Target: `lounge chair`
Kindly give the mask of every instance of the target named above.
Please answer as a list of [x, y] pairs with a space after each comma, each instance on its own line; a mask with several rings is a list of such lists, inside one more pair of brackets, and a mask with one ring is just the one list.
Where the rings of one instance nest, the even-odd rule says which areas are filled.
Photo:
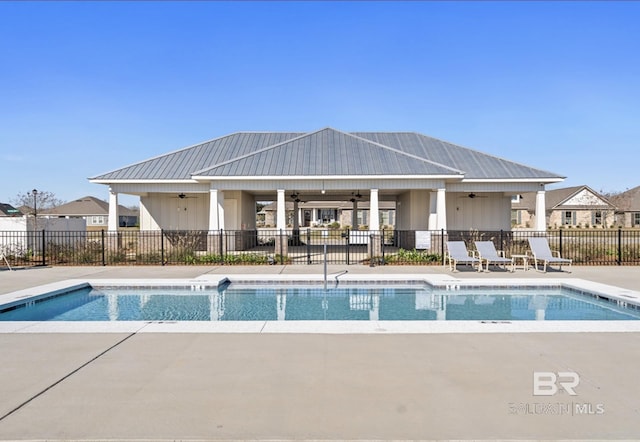
[[502, 264], [506, 270], [507, 263], [511, 265], [510, 271], [514, 272], [514, 259], [505, 257], [504, 251], [497, 251], [492, 241], [475, 241], [474, 243], [480, 260], [486, 262], [486, 271], [489, 271], [489, 263], [500, 265]]
[[532, 237], [528, 239], [532, 254], [533, 254], [533, 259], [536, 270], [539, 271], [538, 266], [540, 260], [543, 264], [543, 269], [542, 271], [546, 273], [547, 265], [558, 264], [561, 270], [563, 264], [568, 264], [569, 268], [568, 272], [570, 272], [572, 261], [571, 259], [562, 258], [557, 251], [552, 252], [549, 246], [547, 239], [543, 237]]
[[447, 252], [445, 261], [449, 263], [450, 270], [455, 271], [458, 263], [472, 264], [478, 263], [478, 272], [482, 271], [482, 265], [481, 260], [471, 255], [467, 249], [464, 241], [446, 241], [447, 248]]
[[6, 257], [5, 253], [1, 248], [0, 250], [0, 263], [3, 259], [6, 264], [9, 270], [12, 271], [12, 269]]

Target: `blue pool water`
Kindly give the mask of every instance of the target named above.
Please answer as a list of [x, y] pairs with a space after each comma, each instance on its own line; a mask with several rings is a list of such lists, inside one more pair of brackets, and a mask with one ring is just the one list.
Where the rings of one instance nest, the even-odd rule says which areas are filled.
[[0, 312], [0, 321], [218, 321], [313, 320], [473, 320], [500, 321], [541, 320], [640, 320], [640, 309], [621, 307], [612, 302], [561, 288], [534, 289], [481, 289], [449, 291], [422, 285], [403, 287], [375, 287], [363, 288], [347, 286], [325, 290], [321, 287], [269, 286], [260, 287], [231, 284], [224, 287], [194, 291], [188, 289], [111, 289], [89, 288], [77, 290], [62, 295], [27, 303]]

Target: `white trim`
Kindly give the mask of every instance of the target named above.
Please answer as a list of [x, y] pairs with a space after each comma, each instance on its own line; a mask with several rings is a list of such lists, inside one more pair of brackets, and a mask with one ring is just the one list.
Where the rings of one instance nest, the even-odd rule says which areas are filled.
[[194, 176], [193, 178], [197, 180], [225, 181], [230, 180], [260, 180], [264, 181], [271, 180], [330, 180], [339, 181], [352, 179], [373, 179], [377, 180], [394, 179], [416, 179], [425, 180], [448, 179], [454, 179], [460, 181], [460, 175], [322, 175], [315, 175], [293, 176], [284, 175], [282, 176]]
[[548, 183], [554, 182], [553, 183], [565, 181], [566, 177], [554, 178], [512, 178], [478, 179], [469, 179], [465, 178], [461, 181], [464, 183], [519, 183], [523, 182]]

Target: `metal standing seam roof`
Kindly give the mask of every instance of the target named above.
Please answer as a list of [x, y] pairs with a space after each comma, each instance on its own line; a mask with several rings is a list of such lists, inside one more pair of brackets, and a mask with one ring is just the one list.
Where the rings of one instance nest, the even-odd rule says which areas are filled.
[[194, 177], [311, 176], [369, 176], [373, 175], [456, 176], [474, 179], [552, 179], [565, 178], [556, 174], [517, 163], [416, 133], [408, 132], [360, 132], [348, 133], [329, 128], [308, 133], [282, 132], [239, 132], [162, 155], [91, 178], [97, 181], [158, 180], [188, 180]]

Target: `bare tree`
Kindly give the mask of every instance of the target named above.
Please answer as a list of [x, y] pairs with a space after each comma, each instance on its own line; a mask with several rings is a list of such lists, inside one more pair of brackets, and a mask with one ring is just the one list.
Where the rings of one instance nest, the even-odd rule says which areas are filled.
[[599, 193], [609, 200], [615, 207], [613, 211], [614, 215], [614, 224], [620, 226], [626, 226], [625, 214], [629, 209], [631, 198], [627, 191], [614, 191], [604, 192], [602, 191]]
[[32, 210], [29, 214], [33, 214], [35, 207], [39, 211], [56, 207], [64, 203], [63, 201], [57, 198], [53, 192], [37, 190], [17, 194], [15, 198], [10, 201], [15, 207], [26, 207]]

